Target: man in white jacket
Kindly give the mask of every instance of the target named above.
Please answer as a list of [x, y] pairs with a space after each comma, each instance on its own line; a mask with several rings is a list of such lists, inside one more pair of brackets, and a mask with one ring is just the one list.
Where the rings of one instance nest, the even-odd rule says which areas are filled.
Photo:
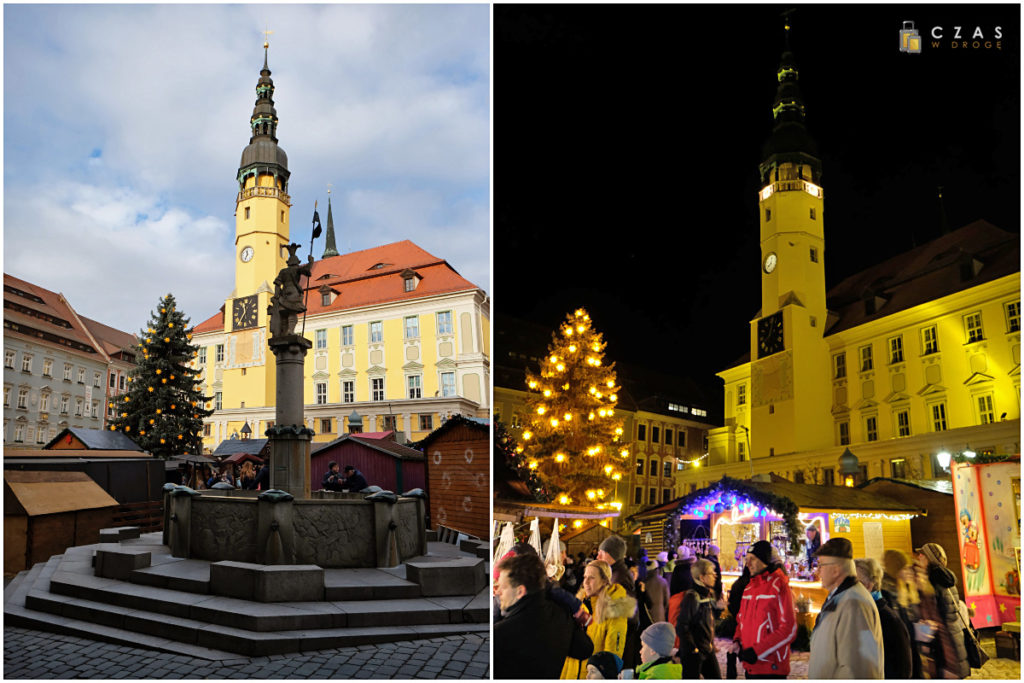
[[847, 538], [832, 538], [817, 551], [822, 585], [830, 592], [818, 616], [812, 635], [808, 674], [808, 679], [882, 679], [884, 675], [884, 654], [879, 614], [870, 594], [857, 579], [851, 543]]

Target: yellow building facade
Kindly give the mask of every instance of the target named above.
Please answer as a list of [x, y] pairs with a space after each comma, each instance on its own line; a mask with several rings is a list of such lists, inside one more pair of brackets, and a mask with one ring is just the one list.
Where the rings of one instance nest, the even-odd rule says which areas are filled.
[[[328, 203], [327, 226], [329, 251], [312, 265], [307, 287], [307, 314], [295, 329], [313, 343], [305, 364], [306, 423], [316, 434], [314, 441], [329, 441], [350, 430], [353, 422], [364, 432], [395, 430], [408, 442], [424, 437], [450, 415], [485, 416], [489, 413], [490, 383], [489, 354], [489, 299], [485, 292], [460, 276], [448, 263], [406, 240], [340, 256], [334, 251], [333, 214]], [[202, 387], [216, 412], [204, 423], [204, 447], [211, 452], [222, 440], [245, 434], [246, 424], [257, 438], [275, 421], [276, 365], [268, 347], [268, 307], [277, 275], [287, 262], [290, 233], [287, 156], [278, 144], [272, 82], [266, 59], [257, 86], [257, 99], [250, 122], [252, 136], [240, 159], [235, 218], [235, 288], [224, 301], [220, 312], [196, 326], [192, 342], [201, 348], [195, 364], [203, 370]]]
[[838, 484], [844, 480], [837, 458], [848, 448], [859, 460], [857, 480], [873, 477], [926, 478], [949, 476], [939, 452], [1019, 452], [1020, 414], [1020, 297], [1019, 238], [980, 220], [851, 276], [826, 292], [824, 269], [824, 191], [816, 147], [805, 131], [795, 63], [787, 51], [779, 67], [779, 89], [774, 106], [776, 123], [761, 165], [762, 188], [758, 193], [761, 251], [761, 309], [750, 324], [750, 357], [718, 373], [725, 385], [724, 426], [709, 433], [709, 467], [698, 475], [702, 486], [725, 475], [742, 478], [771, 472], [801, 483]]

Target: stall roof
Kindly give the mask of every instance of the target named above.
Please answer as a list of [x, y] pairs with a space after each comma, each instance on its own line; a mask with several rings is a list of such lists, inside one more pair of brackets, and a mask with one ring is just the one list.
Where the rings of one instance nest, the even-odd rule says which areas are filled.
[[318, 444], [316, 448], [312, 450], [311, 455], [315, 455], [340, 444], [350, 441], [390, 456], [400, 460], [421, 461], [425, 459], [423, 452], [400, 444], [388, 438], [368, 437], [360, 433], [346, 434], [328, 443]]
[[877, 481], [889, 481], [894, 483], [931, 491], [949, 495], [953, 495], [953, 484], [951, 479], [939, 479], [935, 480], [915, 479], [902, 479], [883, 477], [875, 477], [860, 485], [858, 488], [864, 488]]
[[81, 472], [47, 471], [24, 471], [8, 470], [4, 472], [5, 484], [20, 508], [29, 516], [34, 516], [64, 512], [111, 507], [116, 507], [120, 504], [107, 493], [87, 475]]
[[212, 455], [216, 458], [221, 458], [240, 453], [246, 453], [258, 455], [268, 443], [270, 439], [264, 438], [257, 439], [226, 439], [219, 444]]
[[70, 427], [64, 429], [59, 433], [44, 446], [43, 450], [58, 450], [62, 444], [72, 445], [76, 439], [88, 450], [93, 450], [142, 452], [141, 448], [131, 439], [122, 432], [99, 429], [89, 429], [78, 427]]
[[[826, 486], [811, 484], [801, 484], [777, 480], [769, 482], [743, 480], [744, 485], [791, 500], [799, 509], [834, 510], [883, 510], [905, 512], [920, 512], [921, 508], [889, 497], [865, 491], [861, 489], [841, 486]], [[636, 520], [655, 518], [668, 514], [678, 508], [680, 501], [684, 498], [712, 490], [718, 483], [666, 503], [634, 514], [632, 518]]]
[[554, 503], [522, 502], [516, 502], [504, 500], [494, 500], [494, 507], [495, 517], [500, 513], [521, 515], [523, 517], [537, 517], [567, 519], [602, 519], [618, 517], [620, 513], [614, 510], [598, 510], [592, 507], [582, 507], [566, 506]]
[[11, 449], [5, 448], [2, 455], [7, 463], [18, 458], [35, 461], [45, 460], [50, 462], [88, 460], [118, 459], [135, 460], [152, 460], [154, 456], [142, 451], [78, 449], [41, 450], [37, 449]]

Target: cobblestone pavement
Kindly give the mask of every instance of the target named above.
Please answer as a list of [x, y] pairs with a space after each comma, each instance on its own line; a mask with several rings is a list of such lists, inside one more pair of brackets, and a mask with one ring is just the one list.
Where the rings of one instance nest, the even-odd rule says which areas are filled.
[[243, 657], [219, 661], [214, 661], [100, 642], [78, 637], [54, 634], [14, 627], [4, 627], [4, 678], [11, 679], [277, 679], [368, 678], [428, 679], [443, 678], [490, 678], [490, 636], [473, 634], [430, 639], [253, 658]]

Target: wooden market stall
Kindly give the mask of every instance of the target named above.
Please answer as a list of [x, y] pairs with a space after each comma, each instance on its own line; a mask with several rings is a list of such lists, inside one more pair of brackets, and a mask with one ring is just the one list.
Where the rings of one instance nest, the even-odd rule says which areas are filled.
[[796, 484], [777, 477], [740, 480], [725, 477], [719, 482], [671, 502], [632, 516], [640, 526], [640, 538], [655, 538], [653, 531], [660, 525], [663, 539], [661, 547], [645, 544], [649, 556], [682, 545], [690, 546], [700, 556], [711, 543], [719, 546], [723, 585], [728, 586], [740, 575], [744, 556], [750, 545], [759, 540], [771, 541], [790, 578], [790, 585], [797, 602], [810, 601], [803, 611], [814, 612], [827, 596], [818, 579], [814, 551], [832, 537], [844, 537], [850, 539], [855, 557], [873, 557], [880, 560], [885, 549], [895, 548], [911, 555], [913, 548], [909, 520], [925, 512], [914, 504], [851, 487]]

